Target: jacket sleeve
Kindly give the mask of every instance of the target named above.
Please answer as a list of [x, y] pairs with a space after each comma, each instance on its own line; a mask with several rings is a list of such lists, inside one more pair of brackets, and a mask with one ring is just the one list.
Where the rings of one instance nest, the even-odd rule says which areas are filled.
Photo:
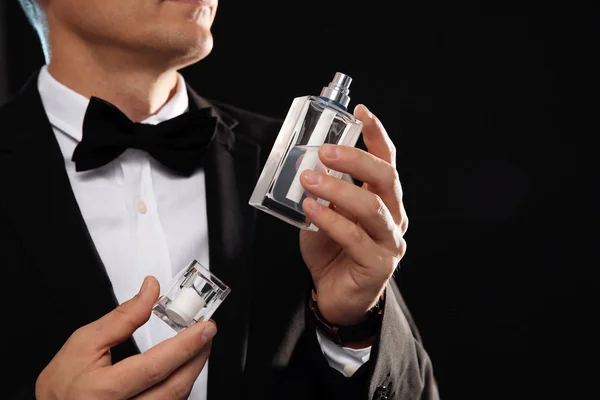
[[[370, 359], [349, 378], [329, 366], [324, 356], [320, 354], [321, 360], [317, 361], [317, 352], [321, 352], [316, 337], [309, 347], [314, 355], [315, 367], [322, 385], [327, 388], [328, 398], [350, 400], [378, 399], [401, 400], [436, 400], [440, 398], [431, 360], [424, 347], [418, 330], [395, 281], [391, 280], [386, 289], [386, 298], [384, 316], [379, 336], [372, 346]], [[307, 317], [307, 328], [314, 331], [315, 328]]]
[[434, 375], [431, 360], [424, 347], [417, 327], [395, 281], [391, 280], [386, 290], [386, 301], [383, 322], [378, 342], [374, 347], [371, 358], [374, 363], [369, 385], [369, 398], [378, 398], [379, 394], [385, 394], [387, 399], [402, 400], [408, 399], [435, 400], [439, 399], [438, 387]]

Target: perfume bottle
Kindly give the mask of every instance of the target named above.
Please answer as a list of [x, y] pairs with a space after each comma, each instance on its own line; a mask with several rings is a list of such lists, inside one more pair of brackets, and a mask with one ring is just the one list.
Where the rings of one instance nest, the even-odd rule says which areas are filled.
[[302, 229], [317, 231], [317, 227], [307, 220], [302, 208], [302, 202], [307, 196], [311, 196], [321, 204], [328, 206], [329, 202], [321, 198], [317, 198], [306, 192], [300, 182], [300, 176], [304, 170], [310, 169], [341, 178], [343, 173], [326, 168], [319, 159], [318, 150], [321, 145], [328, 144], [355, 146], [364, 124], [348, 112], [350, 77], [340, 72], [336, 72], [334, 78], [327, 86], [323, 87], [319, 96], [308, 95], [295, 98], [292, 103], [249, 201], [250, 205]]
[[177, 275], [167, 293], [159, 297], [152, 310], [155, 315], [177, 332], [198, 322], [208, 320], [232, 290], [198, 261], [194, 260]]

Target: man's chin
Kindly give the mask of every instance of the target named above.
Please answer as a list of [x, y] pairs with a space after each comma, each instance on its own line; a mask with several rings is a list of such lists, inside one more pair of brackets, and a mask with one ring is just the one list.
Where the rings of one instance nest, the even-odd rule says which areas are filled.
[[199, 61], [208, 56], [211, 52], [213, 48], [213, 40], [211, 36], [198, 38], [184, 37], [179, 36], [170, 38], [154, 45], [151, 50], [155, 56], [164, 62], [178, 64], [184, 64], [188, 65]]

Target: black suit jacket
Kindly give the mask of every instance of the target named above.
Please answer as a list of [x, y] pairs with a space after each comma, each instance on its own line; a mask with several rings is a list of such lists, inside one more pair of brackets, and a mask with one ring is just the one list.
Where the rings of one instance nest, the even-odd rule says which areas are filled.
[[[298, 229], [248, 205], [249, 198], [281, 125], [280, 121], [201, 98], [190, 89], [191, 98], [200, 107], [211, 106], [218, 120], [215, 144], [211, 148], [205, 165], [211, 270], [232, 288], [232, 292], [213, 317], [219, 328], [211, 351], [207, 399], [362, 399], [381, 398], [398, 399], [438, 399], [438, 392], [429, 357], [423, 347], [416, 328], [395, 283], [388, 284], [383, 325], [369, 361], [351, 378], [344, 377], [328, 365], [316, 340], [314, 328], [305, 317], [310, 277], [299, 252]], [[8, 372], [1, 374], [0, 398], [33, 399], [36, 377], [76, 329], [99, 318], [117, 305], [112, 286], [82, 217], [65, 170], [63, 158], [39, 96], [36, 73], [13, 99], [0, 108], [0, 266], [4, 291], [1, 358]], [[114, 362], [139, 352], [131, 339], [111, 350]]]

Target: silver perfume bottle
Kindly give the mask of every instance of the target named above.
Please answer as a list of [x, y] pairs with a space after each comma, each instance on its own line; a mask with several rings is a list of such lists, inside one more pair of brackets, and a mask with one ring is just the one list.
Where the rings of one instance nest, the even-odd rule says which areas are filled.
[[[299, 228], [317, 231], [317, 227], [305, 218], [302, 208], [302, 203], [306, 196], [314, 197], [306, 192], [300, 182], [300, 174], [307, 169], [319, 171], [338, 178], [342, 178], [342, 173], [326, 168], [319, 160], [318, 149], [323, 144], [355, 146], [357, 142], [363, 126], [362, 122], [348, 112], [349, 96], [349, 87], [352, 80], [349, 76], [337, 71], [328, 86], [323, 87], [320, 96], [309, 95], [295, 98], [292, 103], [250, 199], [249, 204]], [[329, 202], [323, 199], [315, 198], [320, 203], [328, 207]]]

